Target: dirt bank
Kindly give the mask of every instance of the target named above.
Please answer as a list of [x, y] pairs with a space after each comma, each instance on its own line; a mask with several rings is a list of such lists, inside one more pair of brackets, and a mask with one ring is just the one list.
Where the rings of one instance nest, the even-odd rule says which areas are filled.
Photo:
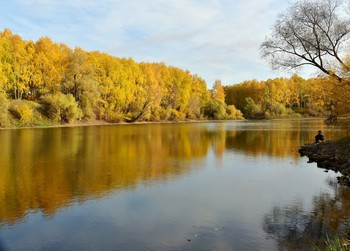
[[306, 156], [309, 158], [309, 162], [316, 162], [318, 167], [323, 168], [327, 170], [332, 170], [338, 173], [338, 172], [342, 175], [338, 179], [338, 183], [343, 185], [350, 186], [350, 136], [342, 139], [334, 141], [328, 141], [321, 143], [317, 143], [309, 144], [302, 146], [299, 152], [301, 156]]

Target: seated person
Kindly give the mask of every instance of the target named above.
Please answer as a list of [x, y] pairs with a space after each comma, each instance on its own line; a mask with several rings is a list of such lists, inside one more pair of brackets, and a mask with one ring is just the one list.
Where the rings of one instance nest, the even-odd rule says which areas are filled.
[[315, 143], [318, 143], [320, 140], [320, 142], [324, 142], [324, 135], [323, 135], [321, 130], [319, 130], [317, 135], [315, 137]]

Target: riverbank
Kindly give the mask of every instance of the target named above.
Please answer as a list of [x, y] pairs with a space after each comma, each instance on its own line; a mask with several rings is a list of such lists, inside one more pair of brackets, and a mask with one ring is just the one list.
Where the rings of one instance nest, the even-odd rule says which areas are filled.
[[229, 120], [210, 120], [206, 119], [198, 120], [192, 120], [188, 119], [186, 120], [175, 120], [153, 121], [147, 121], [125, 122], [109, 122], [102, 120], [93, 120], [81, 121], [83, 122], [78, 121], [74, 122], [61, 124], [57, 123], [57, 124], [52, 123], [52, 124], [47, 123], [49, 124], [31, 125], [20, 125], [14, 126], [0, 127], [0, 130], [10, 130], [19, 129], [42, 128], [51, 128], [72, 127], [76, 127], [99, 126], [111, 126], [120, 125], [143, 124], [162, 124], [185, 123], [202, 123], [209, 122], [232, 121], [243, 121], [243, 119]]
[[309, 158], [309, 162], [316, 162], [319, 168], [323, 168], [327, 170], [332, 170], [338, 173], [338, 172], [342, 175], [338, 179], [338, 183], [350, 187], [350, 137], [346, 137], [341, 139], [332, 141], [328, 141], [321, 143], [317, 143], [309, 144], [302, 146], [299, 150], [300, 156], [306, 156]]
[[20, 124], [8, 126], [0, 127], [0, 130], [22, 129], [35, 128], [50, 128], [69, 127], [75, 127], [92, 126], [109, 125], [122, 124], [120, 123], [111, 123], [101, 120], [87, 120], [89, 121], [79, 122], [79, 121], [68, 123], [61, 124], [59, 123], [51, 123], [31, 124]]

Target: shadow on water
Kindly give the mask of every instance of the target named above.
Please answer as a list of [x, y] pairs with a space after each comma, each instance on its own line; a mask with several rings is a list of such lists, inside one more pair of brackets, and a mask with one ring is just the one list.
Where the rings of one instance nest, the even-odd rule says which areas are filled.
[[271, 212], [265, 215], [263, 225], [263, 229], [268, 235], [268, 237], [276, 240], [280, 248], [284, 250], [310, 250], [310, 247], [317, 248], [322, 250], [326, 248], [326, 242], [328, 238], [336, 237], [342, 239], [348, 239], [350, 232], [350, 188], [337, 185], [335, 181], [329, 180], [329, 184], [334, 190], [334, 196], [327, 193], [321, 193], [313, 198], [311, 209], [305, 210], [303, 203], [299, 201], [283, 207], [277, 205], [272, 208]]

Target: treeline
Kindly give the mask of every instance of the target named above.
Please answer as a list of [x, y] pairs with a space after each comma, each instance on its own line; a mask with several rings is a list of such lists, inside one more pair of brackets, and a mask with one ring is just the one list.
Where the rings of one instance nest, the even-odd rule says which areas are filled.
[[206, 83], [201, 77], [179, 68], [160, 63], [137, 63], [133, 59], [119, 58], [97, 51], [87, 52], [79, 48], [72, 49], [62, 43], [55, 43], [45, 36], [35, 42], [23, 40], [19, 35], [14, 34], [6, 28], [0, 35], [0, 126], [49, 125], [81, 121], [98, 120], [110, 122], [157, 121], [168, 121], [208, 119], [253, 119], [300, 116], [327, 116], [333, 118], [348, 113], [350, 105], [349, 101], [350, 87], [329, 78], [315, 78], [306, 80], [296, 75], [289, 78], [278, 78], [265, 81], [252, 80], [229, 86], [223, 86], [219, 80], [214, 83], [212, 90], [208, 90]]
[[[45, 36], [35, 42], [23, 40], [19, 35], [13, 34], [10, 30], [6, 29], [0, 33], [0, 106], [2, 111], [0, 115], [0, 126], [63, 123], [67, 123], [79, 120], [86, 120], [95, 119], [109, 122], [134, 121], [138, 120], [153, 121], [196, 119], [229, 119], [242, 118], [242, 114], [233, 107], [229, 107], [224, 103], [224, 99], [218, 99], [210, 93], [205, 82], [202, 78], [187, 71], [160, 63], [137, 63], [133, 59], [119, 58], [100, 52], [87, 52], [79, 48], [72, 49], [62, 43], [55, 43]], [[222, 89], [220, 84], [217, 88]]]
[[225, 93], [225, 102], [229, 105], [233, 105], [243, 113], [245, 118], [250, 119], [270, 118], [300, 116], [323, 116], [331, 118], [331, 115], [347, 115], [349, 107], [349, 89], [345, 86], [341, 86], [334, 80], [330, 78], [318, 78], [304, 79], [297, 75], [294, 75], [290, 78], [282, 78], [270, 79], [266, 81], [261, 81], [253, 80], [234, 85], [224, 87]]

